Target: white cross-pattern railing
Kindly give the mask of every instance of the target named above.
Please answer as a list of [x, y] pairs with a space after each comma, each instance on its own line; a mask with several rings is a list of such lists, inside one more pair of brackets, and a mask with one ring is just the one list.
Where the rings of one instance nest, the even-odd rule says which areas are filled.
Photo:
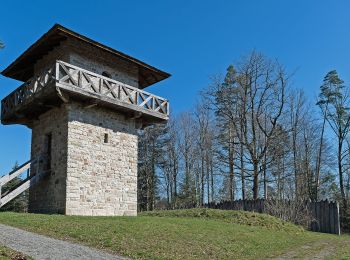
[[56, 64], [51, 68], [44, 71], [29, 81], [18, 88], [8, 96], [2, 100], [2, 117], [12, 114], [22, 104], [35, 97], [35, 94], [40, 92], [44, 88], [52, 82], [56, 82], [58, 87], [65, 87], [85, 93], [89, 93], [111, 102], [115, 101], [139, 112], [150, 112], [156, 116], [158, 115], [163, 118], [169, 116], [169, 102], [165, 99], [147, 92], [131, 86], [103, 76], [78, 67], [62, 61], [56, 61]]
[[1, 101], [1, 112], [2, 118], [12, 113], [22, 104], [34, 98], [35, 93], [39, 92], [45, 87], [54, 81], [55, 73], [55, 68], [54, 66], [50, 68], [43, 71], [43, 72], [27, 81], [27, 82], [23, 84]]
[[165, 115], [169, 115], [169, 102], [165, 99], [126, 84], [117, 81], [89, 71], [70, 64], [62, 61], [57, 61], [56, 66], [56, 78], [59, 83], [79, 88], [89, 92], [120, 101], [137, 106], [138, 107]]

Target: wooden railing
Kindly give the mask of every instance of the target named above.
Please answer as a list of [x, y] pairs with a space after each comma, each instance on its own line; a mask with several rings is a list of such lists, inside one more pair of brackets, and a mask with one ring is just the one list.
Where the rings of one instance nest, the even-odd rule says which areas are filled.
[[[50, 171], [50, 170], [47, 164], [48, 163], [47, 159], [49, 158], [45, 155], [41, 155], [23, 164], [15, 169], [9, 173], [5, 175], [0, 177], [0, 208], [5, 205], [13, 199], [26, 190], [33, 184], [37, 182], [43, 175]], [[2, 194], [2, 187], [3, 187], [12, 180], [16, 178], [25, 173], [26, 172], [25, 178], [21, 178], [21, 182], [16, 186]]]
[[14, 113], [16, 109], [22, 104], [34, 98], [34, 95], [39, 92], [45, 87], [51, 83], [55, 81], [55, 68], [54, 66], [50, 68], [43, 71], [43, 72], [27, 81], [27, 82], [23, 84], [11, 93], [1, 101], [1, 114], [3, 118], [10, 114]]
[[54, 66], [44, 71], [12, 92], [9, 96], [2, 100], [2, 108], [1, 112], [3, 117], [14, 113], [19, 106], [35, 97], [35, 94], [40, 92], [44, 88], [51, 83], [55, 82], [56, 86], [83, 94], [90, 95], [108, 102], [115, 103], [140, 112], [149, 112], [153, 115], [166, 119], [169, 114], [169, 102], [165, 99], [134, 87], [103, 76], [78, 67], [62, 61], [56, 61]]

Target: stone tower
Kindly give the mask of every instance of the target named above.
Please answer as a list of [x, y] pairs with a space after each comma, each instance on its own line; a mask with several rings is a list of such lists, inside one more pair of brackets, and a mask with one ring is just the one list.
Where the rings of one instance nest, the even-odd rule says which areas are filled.
[[38, 172], [45, 172], [44, 176], [29, 188], [29, 211], [37, 213], [58, 213], [70, 215], [108, 216], [119, 215], [137, 215], [137, 129], [146, 125], [167, 121], [169, 113], [169, 104], [167, 100], [144, 91], [146, 87], [169, 77], [170, 75], [145, 63], [72, 31], [60, 25], [55, 25], [1, 73], [5, 76], [26, 82], [2, 100], [1, 119], [2, 124], [23, 124], [32, 129], [31, 161], [42, 162], [31, 165], [31, 174]]

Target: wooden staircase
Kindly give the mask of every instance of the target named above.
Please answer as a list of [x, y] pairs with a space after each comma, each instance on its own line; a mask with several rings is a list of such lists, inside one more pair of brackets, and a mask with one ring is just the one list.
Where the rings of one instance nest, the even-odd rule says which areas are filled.
[[[47, 167], [45, 167], [46, 163], [45, 157], [39, 155], [39, 157], [31, 160], [23, 164], [9, 173], [5, 175], [0, 177], [0, 208], [2, 207], [32, 186], [39, 182], [42, 177], [48, 172]], [[19, 184], [12, 189], [2, 194], [2, 187], [6, 184], [12, 180], [25, 172], [27, 172], [26, 178], [22, 180]]]

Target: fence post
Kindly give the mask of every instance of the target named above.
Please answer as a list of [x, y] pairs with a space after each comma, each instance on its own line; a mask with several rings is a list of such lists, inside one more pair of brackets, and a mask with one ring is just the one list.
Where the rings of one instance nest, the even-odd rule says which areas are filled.
[[335, 212], [336, 208], [336, 203], [332, 202], [331, 201], [330, 206], [330, 233], [335, 234], [336, 234], [335, 222], [336, 214]]
[[327, 198], [324, 203], [325, 204], [324, 207], [324, 232], [327, 233], [329, 232], [329, 205]]
[[335, 214], [336, 212], [335, 225], [336, 230], [335, 234], [341, 235], [339, 234], [341, 234], [340, 225], [340, 219], [339, 208], [339, 204], [340, 203], [336, 202], [336, 210]]
[[326, 206], [325, 204], [326, 208], [325, 206], [326, 210], [325, 214], [326, 222], [326, 226], [325, 231], [326, 233], [330, 233], [330, 227], [331, 229], [330, 221], [331, 223], [330, 216], [330, 203], [327, 199], [326, 202]]

